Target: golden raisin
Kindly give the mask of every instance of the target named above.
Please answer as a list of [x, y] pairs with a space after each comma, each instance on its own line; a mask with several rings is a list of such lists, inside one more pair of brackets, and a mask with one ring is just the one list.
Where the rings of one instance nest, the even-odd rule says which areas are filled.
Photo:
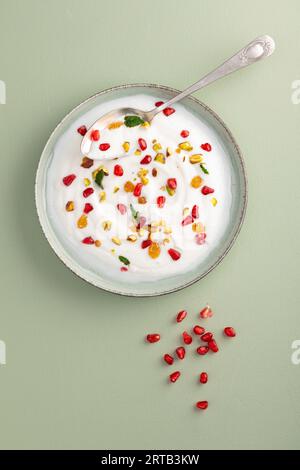
[[122, 126], [123, 124], [123, 122], [121, 121], [117, 121], [110, 123], [108, 126], [108, 128], [109, 130], [116, 129]]
[[203, 181], [201, 177], [200, 176], [196, 176], [192, 178], [191, 182], [191, 186], [196, 189], [200, 187]]
[[134, 185], [131, 181], [127, 181], [124, 185], [124, 188], [125, 192], [133, 192], [135, 186]]
[[82, 214], [78, 220], [77, 223], [77, 227], [80, 229], [84, 228], [88, 225], [88, 221], [87, 216], [86, 214]]
[[68, 201], [66, 204], [65, 208], [67, 209], [65, 210], [69, 212], [74, 211], [74, 202], [72, 201]]
[[159, 244], [155, 242], [154, 242], [149, 246], [148, 251], [149, 256], [153, 259], [155, 259], [159, 257], [161, 251], [160, 248]]
[[95, 243], [94, 243], [96, 247], [100, 247], [101, 245], [101, 241], [99, 240], [95, 240]]

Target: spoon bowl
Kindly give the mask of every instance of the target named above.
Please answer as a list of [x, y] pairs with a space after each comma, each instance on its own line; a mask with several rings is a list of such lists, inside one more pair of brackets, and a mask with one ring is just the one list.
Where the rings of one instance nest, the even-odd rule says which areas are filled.
[[[124, 117], [132, 115], [140, 117], [143, 121], [151, 122], [156, 115], [171, 105], [181, 100], [196, 91], [231, 73], [254, 63], [272, 54], [275, 49], [275, 42], [270, 36], [264, 35], [255, 39], [218, 67], [206, 75], [201, 79], [181, 92], [165, 103], [148, 111], [126, 107], [113, 110], [99, 118], [89, 129], [82, 140], [81, 147], [81, 152], [88, 156], [92, 146], [91, 133], [95, 130], [101, 130], [111, 122]], [[93, 156], [93, 160], [102, 160], [115, 159], [115, 156], [107, 156], [101, 152], [98, 156]], [[125, 154], [119, 156], [125, 156]]]

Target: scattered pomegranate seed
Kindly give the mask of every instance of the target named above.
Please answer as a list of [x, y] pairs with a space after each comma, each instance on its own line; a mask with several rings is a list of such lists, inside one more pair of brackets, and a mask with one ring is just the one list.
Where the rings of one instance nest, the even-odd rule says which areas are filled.
[[95, 242], [93, 238], [89, 236], [90, 237], [85, 237], [82, 241], [83, 244], [86, 244], [91, 245], [95, 243]]
[[200, 383], [204, 384], [207, 383], [208, 379], [208, 374], [206, 372], [202, 372], [199, 377], [199, 379]]
[[200, 311], [200, 317], [204, 319], [208, 318], [213, 316], [213, 313], [209, 305], [208, 305]]
[[147, 342], [151, 343], [155, 343], [159, 341], [160, 339], [160, 335], [156, 333], [157, 334], [148, 334], [146, 337]]
[[202, 327], [198, 325], [197, 325], [195, 326], [194, 326], [193, 330], [196, 335], [201, 335], [205, 332], [205, 328]]
[[213, 337], [213, 333], [209, 332], [204, 333], [201, 337], [201, 340], [205, 342], [207, 342], [211, 341]]
[[179, 371], [177, 371], [173, 372], [172, 374], [170, 374], [169, 378], [170, 382], [175, 383], [178, 379], [180, 376], [181, 375]]
[[211, 146], [209, 143], [205, 143], [201, 145], [201, 148], [205, 151], [210, 152], [212, 147]]
[[84, 212], [86, 214], [87, 214], [93, 210], [93, 208], [92, 204], [88, 203], [86, 203], [84, 207], [83, 213]]
[[182, 138], [185, 138], [189, 136], [189, 131], [187, 130], [182, 130], [180, 134]]
[[175, 109], [171, 107], [166, 107], [163, 111], [163, 112], [165, 116], [169, 116], [175, 112]]
[[175, 190], [177, 187], [177, 182], [176, 178], [169, 178], [167, 181], [167, 186], [171, 189]]
[[217, 344], [215, 340], [213, 338], [212, 340], [208, 342], [208, 346], [210, 350], [211, 350], [215, 353], [219, 351], [218, 345]]
[[75, 180], [76, 176], [75, 174], [71, 174], [66, 176], [63, 178], [63, 184], [66, 186], [70, 186], [74, 180]]
[[100, 134], [99, 130], [93, 130], [91, 133], [90, 137], [92, 141], [98, 141], [100, 138]]
[[168, 365], [172, 365], [174, 361], [173, 357], [171, 355], [167, 354], [164, 355], [164, 360]]
[[193, 339], [192, 341], [192, 337], [193, 336], [189, 335], [185, 330], [182, 334], [183, 339], [184, 343], [188, 345], [192, 343]]
[[193, 223], [193, 217], [190, 215], [186, 216], [182, 221], [182, 226], [185, 226], [190, 224]]
[[127, 272], [128, 270], [128, 268], [124, 266], [125, 267], [121, 267], [120, 270], [122, 272]]
[[90, 187], [86, 188], [83, 192], [83, 197], [86, 198], [92, 194], [94, 193], [94, 189]]
[[162, 101], [157, 101], [155, 104], [156, 107], [158, 107], [162, 105], [163, 104], [165, 103]]
[[119, 203], [118, 205], [117, 203], [117, 208], [122, 215], [123, 215], [127, 212], [127, 208], [126, 205]]
[[183, 347], [178, 347], [176, 350], [177, 357], [181, 360], [184, 359], [185, 355], [185, 348]]
[[142, 151], [146, 150], [147, 149], [147, 145], [146, 141], [142, 138], [139, 138], [138, 141], [139, 146]]
[[81, 126], [77, 129], [77, 131], [78, 133], [83, 136], [87, 133], [87, 129], [85, 125]]
[[145, 239], [147, 240], [143, 240], [141, 244], [141, 248], [144, 249], [148, 248], [152, 243], [153, 242], [149, 239]]
[[157, 205], [159, 208], [163, 208], [165, 204], [166, 200], [165, 196], [158, 196], [157, 199]]
[[203, 186], [201, 190], [201, 191], [203, 195], [207, 195], [213, 193], [214, 193], [214, 189], [207, 186]]
[[224, 330], [224, 334], [228, 337], [235, 337], [236, 335], [235, 329], [232, 327], [225, 327]]
[[196, 350], [199, 355], [203, 355], [207, 354], [208, 350], [209, 352], [209, 347], [207, 346], [201, 346], [196, 349], [198, 350]]
[[115, 164], [114, 171], [114, 175], [117, 176], [121, 176], [119, 177], [123, 176], [124, 171], [123, 170], [122, 166], [117, 164], [116, 166]]
[[181, 253], [174, 249], [170, 249], [169, 248], [168, 253], [173, 260], [176, 261], [180, 259], [181, 255]]
[[187, 311], [185, 310], [180, 311], [177, 315], [176, 320], [178, 323], [183, 321], [186, 317], [187, 315]]
[[149, 155], [145, 155], [145, 156], [140, 162], [140, 164], [148, 164], [152, 161], [152, 157]]
[[133, 194], [134, 196], [139, 197], [141, 195], [143, 184], [141, 183], [137, 183], [134, 189]]
[[208, 401], [199, 401], [196, 403], [196, 407], [199, 409], [203, 410], [207, 409], [208, 405]]
[[99, 148], [101, 151], [105, 151], [109, 149], [110, 148], [110, 144], [108, 143], [103, 143], [99, 145]]
[[191, 212], [191, 215], [193, 219], [198, 219], [199, 217], [199, 209], [197, 205], [194, 205]]

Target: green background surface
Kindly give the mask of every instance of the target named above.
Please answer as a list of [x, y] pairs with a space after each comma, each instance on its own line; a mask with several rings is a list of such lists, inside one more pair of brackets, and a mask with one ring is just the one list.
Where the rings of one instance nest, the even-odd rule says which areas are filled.
[[[300, 5], [298, 0], [278, 1], [154, 0], [74, 1], [0, 0], [0, 79], [7, 83], [7, 104], [0, 107], [1, 157], [1, 231], [0, 338], [6, 342], [8, 363], [0, 368], [0, 448], [71, 448], [130, 449], [299, 448], [300, 402], [300, 367], [291, 363], [291, 343], [300, 337], [299, 304], [299, 128], [300, 106], [291, 102], [291, 83], [300, 77]], [[75, 276], [58, 260], [42, 235], [34, 205], [34, 180], [40, 154], [51, 131], [66, 113], [85, 98], [105, 88], [124, 83], [151, 82], [184, 88], [258, 35], [267, 33], [275, 37], [277, 52], [268, 60], [228, 77], [195, 94], [223, 118], [240, 144], [245, 158], [249, 182], [249, 205], [244, 226], [233, 249], [220, 266], [202, 281], [178, 293], [151, 299], [122, 298], [94, 288]], [[185, 307], [189, 313], [188, 328], [197, 321], [197, 312], [207, 301], [212, 305], [216, 315], [209, 321], [209, 328], [215, 329], [223, 347], [219, 354], [204, 358], [191, 357], [181, 365], [182, 379], [172, 386], [167, 383], [169, 368], [161, 363], [161, 355], [177, 347], [182, 326], [174, 324], [174, 314]], [[239, 335], [234, 341], [222, 341], [220, 331], [226, 325], [234, 325]], [[155, 331], [161, 332], [163, 340], [154, 346], [144, 345], [144, 334]], [[204, 369], [208, 371], [211, 380], [205, 387], [197, 384], [197, 374]], [[209, 399], [210, 405], [206, 412], [197, 412], [193, 405], [199, 399]]]

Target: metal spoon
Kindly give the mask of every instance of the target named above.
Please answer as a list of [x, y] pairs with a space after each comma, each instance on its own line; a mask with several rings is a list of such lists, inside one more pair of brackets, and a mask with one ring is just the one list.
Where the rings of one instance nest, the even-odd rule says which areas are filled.
[[[90, 138], [90, 133], [94, 130], [104, 128], [110, 122], [127, 115], [132, 115], [139, 116], [141, 119], [150, 123], [157, 114], [161, 112], [166, 108], [198, 90], [223, 77], [231, 73], [254, 63], [272, 54], [275, 49], [275, 42], [270, 36], [266, 35], [256, 38], [246, 46], [218, 67], [198, 81], [165, 103], [160, 106], [148, 111], [127, 107], [117, 109], [113, 110], [99, 118], [90, 128], [82, 140], [81, 147], [82, 154], [88, 154], [91, 148], [92, 142]], [[100, 154], [99, 159], [111, 159], [108, 157], [102, 157]]]

